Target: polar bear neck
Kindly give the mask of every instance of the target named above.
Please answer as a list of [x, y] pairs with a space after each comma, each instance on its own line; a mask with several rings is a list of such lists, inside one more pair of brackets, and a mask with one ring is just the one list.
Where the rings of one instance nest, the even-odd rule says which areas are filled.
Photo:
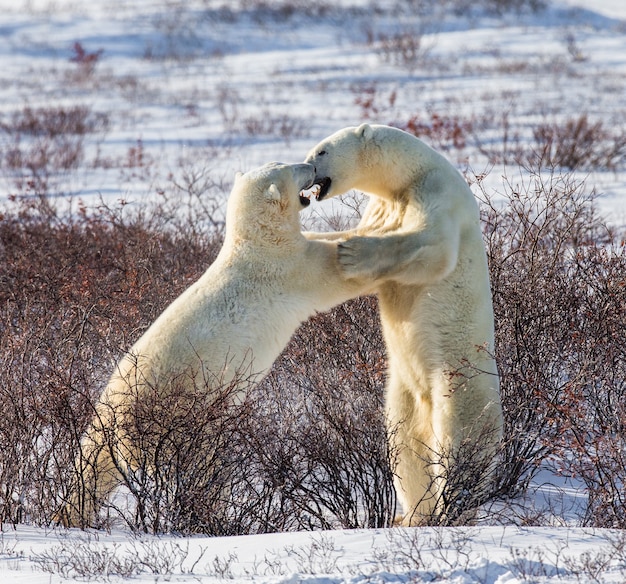
[[296, 226], [282, 219], [282, 223], [276, 219], [264, 221], [260, 216], [250, 223], [240, 222], [227, 225], [224, 246], [238, 253], [249, 253], [258, 255], [259, 250], [263, 249], [263, 255], [286, 256], [294, 254], [306, 241], [301, 234], [299, 222]]
[[227, 209], [225, 239], [224, 244], [230, 248], [240, 248], [248, 246], [255, 248], [265, 248], [265, 253], [293, 253], [294, 248], [302, 244], [303, 238], [300, 231], [300, 223], [298, 211], [277, 203], [272, 203], [265, 201], [259, 205], [250, 203], [250, 197], [231, 196]]
[[372, 140], [368, 142], [360, 153], [359, 164], [359, 173], [356, 173], [356, 183], [353, 188], [359, 189], [396, 202], [411, 191], [417, 185], [421, 184], [432, 171], [441, 167], [440, 155], [424, 143], [402, 132], [398, 131], [392, 134], [384, 133], [374, 133]]
[[[396, 165], [392, 163], [385, 162], [374, 157], [363, 161], [359, 169], [358, 176], [354, 184], [351, 188], [374, 194], [379, 197], [393, 203], [404, 202], [403, 200], [407, 198], [409, 192], [414, 185], [420, 182], [418, 176], [421, 173], [417, 172], [413, 175], [407, 174], [406, 168], [401, 172], [402, 165], [398, 162], [397, 167], [397, 173], [393, 170]], [[381, 172], [382, 168], [386, 168], [385, 173]]]

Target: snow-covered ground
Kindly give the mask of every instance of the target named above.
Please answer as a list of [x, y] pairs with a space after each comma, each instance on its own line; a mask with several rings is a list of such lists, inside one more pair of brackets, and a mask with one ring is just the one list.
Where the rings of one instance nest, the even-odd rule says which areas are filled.
[[[488, 153], [502, 150], [506, 125], [509, 139], [528, 142], [537, 123], [554, 123], [586, 114], [615, 137], [626, 133], [626, 3], [622, 0], [552, 0], [545, 11], [495, 17], [475, 11], [469, 18], [441, 11], [422, 20], [370, 9], [368, 0], [338, 2], [339, 8], [315, 16], [229, 10], [229, 3], [216, 1], [128, 0], [77, 2], [73, 0], [0, 1], [0, 198], [32, 191], [31, 171], [6, 164], [10, 152], [35, 159], [41, 132], [17, 132], [26, 125], [27, 112], [56, 108], [80, 115], [90, 129], [70, 135], [81, 156], [61, 170], [38, 159], [37, 174], [50, 194], [82, 200], [87, 206], [124, 201], [137, 205], [163, 191], [175, 196], [201, 194], [204, 187], [227, 192], [235, 172], [273, 160], [300, 161], [318, 140], [342, 127], [367, 121], [402, 124], [413, 118], [427, 125], [434, 146], [444, 150], [463, 172], [489, 173], [487, 183], [497, 189], [502, 176], [518, 173], [517, 166], [491, 160]], [[375, 530], [277, 534], [224, 538], [137, 538], [122, 532], [106, 534], [5, 526], [0, 537], [0, 583], [53, 583], [77, 576], [98, 581], [117, 580], [125, 573], [136, 581], [213, 582], [227, 580], [263, 582], [400, 582], [433, 581], [493, 584], [524, 582], [626, 582], [626, 537], [620, 533], [572, 528], [569, 515], [553, 528], [490, 526], [460, 529]], [[600, 193], [600, 207], [613, 223], [626, 223], [626, 170], [618, 168], [582, 168], [578, 174]], [[403, 52], [389, 49], [384, 40], [400, 30], [412, 39]], [[537, 507], [546, 507], [545, 497], [563, 498], [563, 489], [550, 486], [536, 489]], [[460, 130], [462, 139], [454, 145], [450, 134], [433, 126], [433, 114]], [[55, 136], [45, 144], [50, 160], [54, 160]], [[324, 203], [310, 211], [324, 213]]]
[[626, 580], [626, 533], [576, 529], [507, 527], [368, 530], [271, 534], [215, 538], [130, 538], [124, 534], [48, 532], [26, 527], [8, 531], [0, 541], [0, 578], [3, 583], [47, 584], [65, 581], [64, 577], [106, 582], [128, 578], [138, 582], [243, 582], [296, 584], [302, 582], [313, 584], [357, 583], [430, 582], [497, 584], [515, 584], [523, 582], [592, 582], [621, 583]]

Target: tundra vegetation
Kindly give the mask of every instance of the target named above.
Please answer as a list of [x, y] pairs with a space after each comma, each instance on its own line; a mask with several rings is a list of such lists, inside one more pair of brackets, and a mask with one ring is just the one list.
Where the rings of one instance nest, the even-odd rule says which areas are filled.
[[[372, 5], [373, 23], [365, 27], [362, 7], [321, 3], [241, 1], [216, 7], [207, 1], [199, 14], [170, 1], [151, 23], [161, 42], [145, 46], [142, 60], [178, 78], [208, 49], [193, 23], [221, 25], [252, 21], [260, 27], [345, 18], [347, 10], [362, 26], [362, 48], [408, 83], [403, 87], [370, 77], [353, 80], [342, 89], [352, 116], [344, 125], [373, 120], [411, 131], [460, 164], [480, 201], [496, 319], [495, 355], [500, 372], [505, 425], [496, 481], [473, 498], [474, 485], [462, 484], [454, 477], [481, 476], [471, 457], [481, 448], [478, 435], [453, 457], [439, 452], [449, 485], [444, 503], [428, 522], [437, 526], [479, 524], [548, 525], [574, 515], [580, 526], [626, 528], [626, 253], [622, 230], [604, 221], [590, 175], [625, 171], [626, 133], [622, 126], [593, 112], [543, 108], [530, 124], [519, 89], [484, 94], [485, 109], [469, 112], [454, 102], [439, 101], [417, 111], [411, 108], [411, 80], [418, 70], [434, 75], [442, 64], [432, 32], [442, 5], [455, 19], [482, 10], [492, 17], [543, 9], [539, 2], [449, 0], [442, 4], [406, 0]], [[51, 525], [73, 481], [79, 440], [94, 412], [94, 404], [120, 356], [168, 304], [204, 271], [219, 251], [223, 235], [223, 201], [232, 179], [219, 164], [253, 145], [265, 155], [267, 141], [275, 140], [277, 155], [320, 138], [312, 121], [274, 99], [291, 88], [275, 71], [275, 87], [261, 87], [253, 108], [240, 88], [224, 79], [208, 92], [185, 95], [184, 119], [196, 125], [217, 118], [224, 140], [181, 150], [173, 162], [154, 143], [146, 144], [140, 133], [122, 149], [110, 147], [109, 134], [135, 125], [142, 98], [169, 103], [179, 97], [140, 76], [106, 67], [107, 48], [88, 47], [76, 40], [62, 66], [50, 71], [49, 83], [58, 85], [48, 104], [17, 103], [0, 114], [0, 394], [0, 523]], [[124, 525], [137, 532], [229, 535], [290, 530], [391, 526], [398, 511], [393, 486], [394, 452], [389, 450], [382, 409], [386, 359], [374, 297], [358, 298], [304, 323], [262, 384], [242, 404], [228, 399], [232, 387], [223, 387], [219, 399], [208, 399], [202, 386], [179, 392], [175, 409], [157, 399], [137, 402], [127, 431], [141, 446], [143, 455], [125, 470], [119, 495], [105, 504], [100, 526]], [[558, 56], [518, 60], [494, 52], [488, 74], [574, 79], [586, 74], [584, 46], [570, 34]], [[587, 494], [570, 510], [558, 495], [539, 508], [531, 491], [535, 477], [544, 472], [583, 484]], [[122, 188], [137, 184], [148, 195], [140, 205], [119, 197], [74, 195], [99, 177], [115, 174]], [[349, 212], [307, 219], [313, 228], [339, 228], [359, 214], [359, 195], [346, 199]], [[102, 112], [84, 95], [112, 94], [121, 106]], [[484, 66], [460, 58], [443, 69], [486, 74]], [[617, 76], [605, 90], [621, 96], [625, 79]], [[228, 574], [229, 562], [217, 561], [216, 573]], [[325, 80], [310, 90], [325, 92]], [[515, 556], [521, 571], [528, 563]]]

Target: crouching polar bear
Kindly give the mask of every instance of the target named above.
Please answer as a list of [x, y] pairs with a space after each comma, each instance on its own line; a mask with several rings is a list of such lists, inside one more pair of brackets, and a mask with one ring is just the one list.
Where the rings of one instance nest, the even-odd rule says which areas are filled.
[[97, 502], [105, 499], [120, 482], [119, 469], [133, 459], [132, 446], [120, 434], [124, 421], [119, 418], [131, 408], [123, 402], [142, 398], [142, 390], [165, 387], [177, 373], [190, 384], [210, 389], [235, 381], [240, 397], [268, 371], [298, 326], [316, 311], [323, 311], [369, 290], [358, 279], [345, 278], [337, 263], [337, 243], [307, 240], [300, 232], [299, 213], [310, 201], [300, 193], [313, 185], [315, 172], [312, 165], [271, 163], [236, 178], [227, 206], [225, 241], [215, 261], [202, 276], [164, 311], [122, 359], [100, 398], [93, 421], [82, 441], [80, 459], [76, 465], [82, 470], [79, 483], [59, 518], [66, 525], [86, 526], [92, 522], [97, 511]]
[[[322, 237], [339, 241], [338, 256], [345, 277], [376, 281], [384, 337], [388, 353], [388, 379], [386, 391], [386, 409], [391, 441], [397, 456], [396, 489], [405, 513], [405, 524], [417, 524], [444, 513], [450, 498], [461, 496], [461, 491], [484, 488], [501, 435], [502, 417], [497, 369], [491, 354], [494, 344], [494, 324], [487, 262], [479, 222], [479, 212], [474, 196], [462, 177], [447, 160], [418, 139], [396, 128], [365, 125], [343, 129], [322, 141], [310, 151], [305, 161], [315, 166], [320, 199], [357, 189], [373, 194], [356, 229], [331, 235], [306, 234], [311, 238]], [[453, 484], [449, 461], [463, 466], [462, 456], [470, 457]]]

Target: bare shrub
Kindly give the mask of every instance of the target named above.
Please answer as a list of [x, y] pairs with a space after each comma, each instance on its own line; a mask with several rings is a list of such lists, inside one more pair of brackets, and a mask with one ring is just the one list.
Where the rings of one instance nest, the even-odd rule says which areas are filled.
[[505, 462], [500, 468], [502, 487], [509, 492], [524, 488], [522, 478], [528, 480], [539, 464], [552, 450], [560, 434], [555, 408], [565, 383], [564, 374], [568, 361], [564, 350], [570, 335], [569, 325], [577, 314], [571, 312], [572, 283], [570, 260], [578, 247], [592, 243], [592, 236], [599, 225], [588, 195], [578, 184], [560, 176], [535, 174], [528, 179], [530, 184], [506, 184], [506, 205], [498, 205], [484, 190], [480, 194], [483, 205], [483, 216], [490, 269], [496, 328], [496, 349], [505, 417]]
[[[384, 356], [375, 299], [363, 297], [310, 320], [297, 331], [274, 370], [258, 391], [265, 391], [267, 402], [250, 433], [252, 459], [264, 484], [273, 486], [276, 493], [266, 521], [277, 529], [289, 529], [377, 527], [390, 525], [395, 516], [395, 493], [393, 487], [393, 453], [389, 452], [382, 408], [382, 393], [384, 381]], [[276, 511], [290, 509], [283, 517]]]
[[548, 551], [538, 547], [532, 548], [529, 547], [525, 548], [511, 547], [509, 550], [509, 560], [507, 564], [515, 575], [525, 581], [535, 581], [540, 578], [549, 578], [563, 574], [565, 570], [559, 567], [561, 556], [563, 549], [558, 549], [553, 555]]
[[626, 309], [626, 248], [623, 243], [614, 241], [604, 246], [586, 247], [575, 256], [576, 266], [582, 277], [577, 286], [577, 307], [579, 318], [571, 333], [573, 342], [570, 350], [578, 366], [577, 377], [568, 381], [558, 406], [563, 436], [562, 457], [567, 460], [566, 471], [584, 482], [588, 491], [588, 504], [582, 524], [598, 527], [626, 528], [626, 345], [622, 334]]
[[218, 578], [221, 580], [234, 579], [233, 570], [232, 571], [233, 565], [238, 559], [237, 553], [231, 552], [224, 556], [215, 556], [212, 561], [210, 571], [209, 569], [209, 574]]
[[297, 547], [293, 546], [286, 547], [287, 555], [295, 560], [298, 573], [311, 574], [330, 574], [336, 572], [338, 562], [343, 554], [343, 550], [337, 548], [334, 540], [330, 537], [321, 533], [318, 537], [312, 537], [310, 542], [306, 545]]
[[626, 532], [623, 530], [612, 530], [610, 531], [606, 530], [603, 535], [612, 551], [612, 555], [619, 568], [620, 573], [622, 577], [626, 576]]
[[561, 123], [543, 123], [537, 126], [533, 131], [536, 153], [543, 165], [549, 167], [559, 167], [572, 170], [577, 169], [608, 169], [613, 170], [620, 167], [626, 156], [626, 132], [623, 128], [607, 129], [602, 121], [592, 122], [586, 113], [569, 119]]
[[297, 118], [287, 114], [278, 114], [272, 112], [268, 109], [259, 116], [253, 116], [245, 117], [242, 121], [243, 132], [249, 136], [261, 136], [265, 135], [282, 137], [288, 144], [292, 138], [302, 138], [308, 136], [308, 124], [303, 118]]
[[227, 84], [220, 84], [216, 89], [216, 97], [217, 107], [222, 119], [224, 131], [228, 133], [233, 133], [239, 122], [239, 110], [243, 102], [243, 100], [239, 92]]
[[623, 285], [626, 257], [624, 245], [604, 227], [595, 209], [594, 194], [568, 175], [530, 173], [526, 184], [506, 183], [505, 204], [500, 206], [482, 190], [481, 194], [497, 327], [496, 348], [505, 416], [505, 437], [502, 463], [499, 468], [499, 483], [503, 493], [513, 494], [521, 491], [541, 464], [549, 459], [556, 459], [560, 472], [581, 478], [590, 489], [585, 525], [623, 526], [624, 508], [623, 488], [626, 469], [623, 458], [624, 388], [626, 348], [618, 331], [623, 330], [626, 298]]
[[34, 108], [27, 106], [11, 115], [9, 121], [0, 123], [0, 129], [9, 134], [19, 133], [34, 136], [46, 136], [52, 138], [66, 134], [79, 135], [84, 135], [107, 127], [109, 122], [107, 113], [94, 113], [86, 106], [77, 105], [68, 107], [48, 107]]
[[[189, 386], [188, 376], [177, 377], [160, 386], [129, 387], [123, 403], [99, 411], [108, 430], [101, 434], [102, 448], [106, 449], [129, 496], [119, 504], [89, 499], [100, 494], [93, 491], [89, 480], [81, 486], [87, 509], [104, 505], [111, 518], [120, 517], [134, 530], [149, 532], [205, 533], [221, 535], [295, 529], [377, 527], [390, 525], [394, 517], [395, 505], [390, 456], [380, 401], [382, 378], [380, 345], [375, 346], [370, 335], [378, 335], [376, 305], [370, 297], [353, 306], [338, 308], [334, 318], [303, 326], [270, 377], [261, 387], [252, 389], [242, 405], [237, 400], [242, 378], [223, 388], [208, 383], [204, 386]], [[343, 364], [345, 346], [331, 343], [342, 327], [345, 335], [357, 319], [356, 309], [365, 309], [361, 333], [353, 342], [354, 357]], [[334, 357], [316, 375], [306, 368], [312, 364], [305, 354], [324, 345], [333, 349], [326, 352]], [[91, 458], [79, 463], [79, 478], [90, 477]]]
[[491, 163], [520, 165], [525, 167], [553, 169], [557, 168], [565, 172], [569, 170], [616, 170], [623, 166], [626, 155], [626, 133], [619, 124], [614, 128], [607, 128], [602, 121], [592, 122], [587, 113], [561, 121], [543, 121], [534, 126], [530, 136], [524, 136], [512, 127], [508, 112], [504, 112], [499, 122], [503, 137], [496, 144], [484, 142], [475, 131], [473, 137], [482, 153], [486, 155]]
[[448, 64], [433, 57], [432, 53], [435, 43], [433, 35], [441, 30], [441, 23], [449, 19], [451, 14], [464, 17], [485, 13], [499, 16], [512, 12], [541, 11], [545, 6], [544, 0], [481, 0], [477, 1], [463, 0], [444, 0], [437, 2], [430, 0], [396, 0], [392, 2], [375, 4], [375, 9], [381, 14], [390, 17], [381, 31], [371, 26], [372, 19], [368, 19], [365, 29], [367, 43], [375, 50], [384, 62], [403, 68], [411, 73], [420, 67], [431, 66], [444, 67]]
[[[359, 298], [311, 320], [299, 329], [266, 380], [242, 404], [208, 401], [203, 387], [177, 393], [164, 405], [157, 391], [136, 403], [127, 429], [138, 448], [119, 464], [131, 504], [128, 508], [114, 500], [108, 511], [138, 531], [230, 534], [315, 528], [388, 526], [395, 519], [396, 501], [393, 486], [394, 452], [389, 449], [383, 407], [386, 362], [375, 298]], [[603, 227], [594, 205], [594, 194], [567, 175], [534, 170], [522, 174], [518, 182], [505, 181], [503, 193], [493, 194], [478, 180], [496, 319], [496, 357], [500, 371], [505, 427], [495, 484], [482, 484], [489, 463], [476, 459], [481, 437], [453, 453], [439, 452], [437, 460], [449, 486], [431, 524], [456, 525], [484, 519], [479, 508], [486, 503], [520, 495], [541, 465], [558, 463], [560, 472], [583, 480], [590, 496], [582, 521], [585, 525], [622, 527], [625, 514], [624, 407], [626, 348], [622, 334], [626, 309], [626, 251], [619, 238]], [[63, 501], [68, 499], [78, 443], [93, 415], [93, 405], [119, 357], [173, 298], [197, 278], [214, 257], [221, 242], [221, 221], [211, 216], [212, 204], [186, 214], [164, 192], [155, 207], [103, 206], [91, 212], [80, 206], [63, 214], [45, 197], [6, 201], [0, 214], [0, 436], [0, 518], [2, 522], [48, 524]], [[192, 172], [176, 180], [191, 202], [218, 188], [202, 174]]]
[[[435, 526], [448, 526], [471, 525], [479, 519], [479, 511], [483, 505], [500, 497], [494, 477], [499, 458], [485, 457], [484, 452], [492, 452], [499, 436], [494, 437], [495, 430], [488, 425], [482, 424], [480, 418], [475, 421], [475, 431], [469, 430], [466, 436], [454, 450], [442, 445], [428, 452], [427, 464], [431, 479], [421, 500], [417, 502], [415, 510], [405, 509], [404, 521], [413, 519], [413, 513], [419, 513], [419, 524]], [[418, 511], [420, 504], [427, 501], [432, 510], [428, 516]]]
[[526, 160], [528, 153], [527, 141], [523, 140], [520, 130], [516, 128], [512, 120], [510, 111], [504, 110], [494, 116], [490, 114], [481, 117], [474, 125], [473, 140], [479, 150], [487, 159], [490, 164], [509, 165], [519, 165], [519, 161]]
[[568, 258], [571, 247], [590, 242], [590, 233], [598, 223], [588, 205], [589, 199], [576, 185], [557, 176], [545, 177], [534, 174], [529, 185], [506, 185], [506, 206], [499, 206], [483, 191], [481, 195], [495, 315], [496, 319], [496, 350], [505, 418], [505, 437], [504, 463], [500, 468], [500, 479], [503, 490], [509, 493], [520, 492], [542, 461], [552, 450], [559, 433], [554, 407], [558, 401], [564, 381], [562, 371], [565, 360], [561, 348], [570, 331], [561, 325], [570, 321], [571, 280], [568, 276]]
[[[195, 236], [202, 237], [203, 233], [213, 232], [222, 233], [225, 226], [225, 193], [229, 192], [230, 183], [222, 177], [217, 176], [205, 166], [194, 161], [180, 159], [178, 165], [178, 169], [170, 175], [170, 184], [158, 192], [169, 205], [175, 205], [178, 212], [174, 215], [183, 218], [184, 223]], [[207, 152], [207, 156], [216, 156], [212, 149]]]
[[323, 0], [315, 3], [311, 3], [304, 0], [238, 0], [234, 3], [242, 13], [251, 13], [253, 19], [258, 22], [278, 22], [302, 15], [309, 17], [320, 17], [333, 10], [339, 8], [331, 2]]
[[[91, 536], [65, 538], [58, 544], [45, 551], [32, 554], [32, 561], [42, 571], [69, 579], [107, 581], [116, 581], [120, 578], [132, 578], [142, 574], [170, 577], [174, 574], [191, 574], [207, 550], [201, 548], [197, 556], [189, 558], [189, 541], [184, 545], [175, 541], [164, 542], [154, 541], [133, 541], [131, 546], [123, 546], [119, 544], [103, 544]], [[188, 559], [192, 560], [190, 568], [183, 565]]]
[[64, 578], [76, 578], [88, 580], [102, 578], [106, 581], [115, 577], [129, 578], [135, 576], [141, 572], [140, 567], [135, 558], [119, 553], [116, 546], [109, 548], [101, 546], [94, 542], [80, 542], [76, 540], [57, 545], [43, 552], [34, 554], [31, 559], [39, 569], [47, 573], [58, 575]]
[[610, 568], [613, 562], [613, 551], [609, 549], [608, 551], [590, 552], [591, 551], [583, 552], [577, 557], [564, 556], [564, 565], [569, 572], [575, 576], [577, 582], [586, 583], [590, 582], [600, 584], [606, 581], [605, 579], [606, 573]]
[[395, 105], [397, 94], [397, 90], [391, 90], [386, 96], [381, 96], [378, 87], [376, 83], [370, 83], [363, 85], [359, 84], [352, 87], [352, 91], [355, 95], [354, 104], [360, 108], [361, 112], [360, 118], [364, 120], [373, 119], [380, 119], [383, 114], [388, 115]]
[[95, 51], [87, 51], [79, 41], [76, 41], [72, 47], [72, 55], [70, 58], [70, 62], [75, 63], [77, 68], [75, 79], [78, 81], [83, 81], [88, 78], [91, 77], [104, 51], [102, 48]]
[[[545, 0], [480, 0], [476, 3], [469, 0], [448, 0], [444, 5], [450, 10], [459, 15], [466, 15], [478, 10], [483, 10], [493, 14], [500, 15], [512, 12], [522, 13], [527, 11], [538, 12], [542, 10], [547, 6]], [[409, 2], [413, 2], [416, 0], [404, 0]], [[428, 2], [428, 0], [418, 0], [418, 2], [424, 1]]]
[[[117, 471], [132, 497], [130, 504], [126, 501], [115, 509], [132, 529], [152, 533], [170, 532], [227, 535], [246, 532], [250, 529], [245, 512], [244, 493], [239, 483], [246, 481], [246, 453], [242, 450], [240, 432], [243, 420], [250, 416], [249, 405], [238, 403], [242, 385], [249, 385], [249, 381], [238, 375], [232, 383], [219, 386], [208, 376], [203, 385], [189, 385], [189, 373], [186, 372], [158, 386], [129, 387], [125, 400], [103, 415], [115, 420], [104, 436], [106, 448], [114, 459]], [[112, 510], [116, 505], [114, 499], [106, 505]]]
[[563, 39], [568, 55], [573, 63], [581, 63], [587, 61], [588, 57], [584, 53], [581, 48], [577, 39], [573, 31], [570, 30], [565, 32]]
[[108, 118], [107, 114], [93, 113], [90, 108], [84, 106], [32, 108], [26, 105], [22, 110], [14, 112], [11, 116], [0, 121], [0, 133], [4, 138], [0, 153], [0, 166], [14, 177], [14, 181], [19, 190], [27, 190], [32, 194], [46, 193], [51, 179], [60, 172], [77, 168], [83, 161], [85, 135], [103, 130], [108, 126]]
[[414, 113], [407, 119], [398, 117], [399, 113], [396, 109], [397, 92], [394, 88], [388, 92], [381, 92], [376, 84], [353, 86], [352, 90], [355, 96], [354, 103], [361, 109], [361, 119], [365, 120], [387, 118], [391, 121], [387, 123], [424, 140], [432, 146], [444, 151], [463, 150], [471, 139], [475, 141], [475, 124], [473, 120], [456, 115], [449, 115], [429, 110], [422, 113]]
[[417, 28], [409, 28], [404, 30], [390, 34], [382, 33], [375, 34], [372, 32], [368, 32], [368, 40], [376, 49], [382, 60], [395, 66], [401, 67], [411, 72], [415, 71], [418, 67], [424, 65], [427, 60], [432, 49], [432, 44], [425, 41], [423, 32]]
[[427, 141], [435, 147], [444, 150], [449, 150], [453, 148], [460, 150], [466, 147], [468, 135], [472, 132], [472, 123], [457, 116], [446, 116], [440, 115], [434, 112], [430, 112], [425, 119], [417, 114], [410, 117], [409, 120], [403, 123], [395, 123], [396, 127]]
[[428, 529], [398, 529], [388, 530], [385, 535], [389, 543], [388, 549], [378, 553], [377, 562], [381, 570], [394, 571], [399, 568], [412, 573], [426, 581], [444, 580], [452, 572], [460, 570], [467, 570], [474, 559], [472, 556], [471, 541], [474, 534], [468, 529], [445, 529], [437, 527]]
[[[201, 391], [177, 394], [173, 411], [159, 403], [157, 391], [136, 403], [131, 425], [126, 428], [139, 448], [119, 466], [132, 504], [128, 508], [114, 501], [107, 511], [137, 530], [227, 534], [339, 525], [347, 527], [390, 524], [394, 514], [394, 493], [381, 406], [384, 364], [377, 313], [374, 299], [365, 299], [326, 317], [304, 326], [265, 387], [247, 404], [209, 407]], [[133, 210], [124, 204], [90, 213], [82, 207], [63, 215], [43, 196], [38, 199], [18, 199], [5, 206], [0, 220], [2, 335], [0, 399], [3, 412], [0, 429], [5, 447], [0, 458], [0, 510], [3, 521], [47, 524], [72, 491], [77, 446], [93, 414], [95, 401], [121, 354], [159, 314], [166, 304], [199, 275], [218, 249], [221, 229], [202, 234], [196, 229], [198, 215], [175, 214], [166, 196], [152, 209]], [[324, 352], [333, 358], [319, 368], [314, 355]], [[351, 329], [361, 327], [356, 337]]]
[[[78, 441], [92, 413], [92, 402], [99, 393], [119, 355], [119, 348], [128, 346], [155, 318], [167, 302], [195, 278], [217, 250], [219, 238], [186, 239], [184, 232], [153, 231], [138, 219], [123, 215], [121, 210], [102, 208], [94, 216], [82, 211], [59, 216], [51, 202], [40, 199], [19, 199], [5, 207], [0, 218], [0, 327], [1, 345], [0, 400], [3, 415], [0, 420], [1, 439], [6, 446], [0, 457], [0, 516], [3, 521], [16, 523], [24, 520], [47, 524], [67, 491]], [[166, 226], [167, 220], [154, 216], [154, 225]]]
[[227, 134], [252, 137], [269, 136], [280, 138], [288, 143], [295, 138], [309, 137], [309, 121], [302, 117], [287, 113], [283, 110], [276, 111], [273, 104], [275, 100], [269, 102], [262, 96], [257, 96], [257, 112], [260, 108], [260, 113], [246, 113], [244, 101], [238, 91], [227, 84], [221, 84], [216, 88], [215, 101], [221, 116], [224, 129]]

